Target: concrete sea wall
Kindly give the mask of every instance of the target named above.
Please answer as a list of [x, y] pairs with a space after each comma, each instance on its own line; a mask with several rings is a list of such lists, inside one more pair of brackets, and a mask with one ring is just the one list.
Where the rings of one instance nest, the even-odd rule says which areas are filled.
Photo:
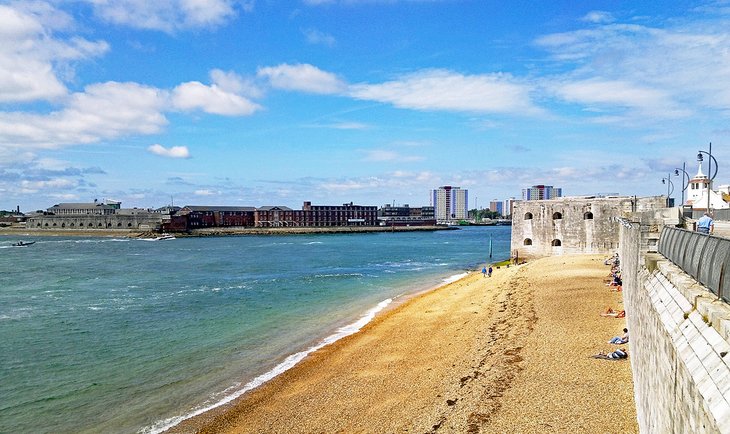
[[629, 349], [634, 382], [638, 422], [642, 433], [730, 433], [730, 311], [730, 307], [661, 255], [651, 252], [662, 226], [661, 220], [641, 217], [623, 223], [619, 241], [622, 272], [624, 276], [623, 293], [627, 322], [631, 337]]

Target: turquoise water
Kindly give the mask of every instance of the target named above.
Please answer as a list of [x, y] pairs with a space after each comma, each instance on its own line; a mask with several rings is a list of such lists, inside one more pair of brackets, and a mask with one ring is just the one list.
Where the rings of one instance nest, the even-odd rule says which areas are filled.
[[164, 242], [105, 238], [23, 237], [24, 241], [38, 241], [31, 247], [11, 247], [17, 237], [0, 237], [0, 432], [156, 432], [187, 416], [227, 401], [294, 364], [309, 351], [357, 329], [390, 301], [401, 295], [431, 287], [488, 261], [489, 238], [493, 240], [494, 262], [509, 257], [510, 227], [470, 227], [452, 231], [397, 233], [181, 238]]

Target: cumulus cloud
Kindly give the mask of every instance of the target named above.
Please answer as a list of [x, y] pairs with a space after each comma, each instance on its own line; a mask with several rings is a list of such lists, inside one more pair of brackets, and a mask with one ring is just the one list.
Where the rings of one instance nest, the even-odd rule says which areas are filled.
[[307, 92], [322, 94], [335, 94], [341, 92], [346, 88], [346, 84], [334, 74], [329, 72], [324, 71], [310, 64], [298, 64], [292, 65], [286, 64], [282, 64], [277, 66], [259, 68], [257, 75], [262, 78], [268, 79], [270, 83], [274, 88]]
[[181, 84], [172, 91], [172, 103], [175, 108], [183, 110], [189, 110], [200, 109], [207, 113], [230, 116], [243, 115], [247, 115], [251, 114], [260, 108], [260, 106], [244, 97], [231, 92], [227, 92], [215, 84], [208, 86], [196, 81]]
[[167, 102], [165, 93], [155, 88], [144, 86], [134, 83], [107, 82], [87, 86], [83, 91], [68, 96], [64, 109], [46, 114], [15, 112], [0, 112], [0, 155], [3, 150], [29, 147], [34, 148], [58, 148], [63, 146], [96, 142], [103, 139], [111, 139], [130, 134], [152, 134], [160, 131], [167, 121], [161, 111]]
[[190, 158], [190, 154], [188, 148], [185, 146], [174, 146], [167, 148], [159, 144], [153, 144], [146, 149], [153, 154], [165, 157], [172, 158], [184, 158], [182, 159]]
[[380, 84], [360, 84], [351, 86], [349, 90], [350, 95], [359, 99], [390, 103], [397, 107], [420, 110], [441, 110], [454, 111], [523, 114], [535, 114], [541, 111], [531, 102], [529, 85], [523, 84], [508, 74], [495, 74], [465, 75], [446, 70], [425, 70], [402, 77], [398, 79]]
[[[110, 23], [143, 29], [156, 30], [170, 33], [180, 30], [216, 27], [225, 24], [236, 15], [233, 0], [157, 0], [153, 1], [143, 0], [85, 0], [91, 3], [97, 16]], [[243, 8], [250, 10], [253, 2], [242, 2]]]
[[102, 41], [90, 41], [76, 36], [66, 40], [53, 38], [53, 30], [66, 28], [70, 19], [66, 14], [43, 3], [29, 2], [10, 5], [0, 5], [0, 38], [3, 42], [0, 46], [0, 102], [25, 102], [38, 100], [57, 99], [67, 94], [66, 87], [59, 76], [59, 70], [69, 71], [65, 67], [69, 62], [98, 56], [108, 51], [109, 47], [107, 43]]

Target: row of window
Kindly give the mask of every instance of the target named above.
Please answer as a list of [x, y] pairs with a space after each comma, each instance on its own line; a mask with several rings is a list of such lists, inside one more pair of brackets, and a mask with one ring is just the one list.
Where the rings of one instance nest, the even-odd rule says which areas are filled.
[[[560, 239], [554, 239], [553, 241], [552, 239], [551, 245], [556, 247], [562, 245], [562, 243]], [[530, 238], [526, 238], [523, 242], [523, 245], [527, 246], [531, 246], [532, 245], [532, 241]]]
[[[552, 216], [553, 221], [554, 220], [559, 220], [563, 218], [562, 213], [558, 212], [554, 212]], [[586, 212], [583, 216], [584, 221], [585, 220], [592, 220], [593, 218], [593, 213], [591, 212]], [[527, 212], [524, 216], [524, 220], [529, 220], [533, 219], [533, 214], [529, 212]]]
[[[54, 223], [50, 226], [48, 222], [43, 225], [45, 227], [58, 227], [57, 223]], [[107, 223], [106, 225], [107, 229], [112, 227], [112, 223]], [[66, 223], [62, 223], [59, 227], [66, 228]], [[92, 228], [94, 227], [93, 223], [89, 223], [87, 227]], [[75, 223], [70, 223], [68, 227], [75, 227]], [[98, 223], [97, 227], [104, 227], [103, 223]], [[79, 223], [79, 227], [84, 227], [84, 222]], [[118, 223], [117, 226], [118, 228], [122, 228], [122, 223]], [[127, 227], [130, 228], [132, 227], [132, 224], [128, 222]], [[36, 227], [42, 227], [41, 223], [37, 223]]]

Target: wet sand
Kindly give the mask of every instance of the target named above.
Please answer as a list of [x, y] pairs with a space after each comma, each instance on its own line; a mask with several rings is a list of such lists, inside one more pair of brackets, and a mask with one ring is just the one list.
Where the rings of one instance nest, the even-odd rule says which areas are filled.
[[603, 281], [609, 272], [600, 256], [566, 256], [541, 259], [518, 267], [496, 269], [491, 279], [475, 272], [461, 280], [416, 297], [383, 314], [358, 333], [315, 352], [296, 367], [228, 405], [186, 421], [174, 428], [172, 432], [234, 433], [393, 432], [503, 433], [560, 432], [638, 432], [629, 362], [591, 359], [590, 355], [616, 347], [605, 342], [622, 331], [624, 320], [599, 316], [608, 305], [622, 310], [620, 293], [611, 292]]

